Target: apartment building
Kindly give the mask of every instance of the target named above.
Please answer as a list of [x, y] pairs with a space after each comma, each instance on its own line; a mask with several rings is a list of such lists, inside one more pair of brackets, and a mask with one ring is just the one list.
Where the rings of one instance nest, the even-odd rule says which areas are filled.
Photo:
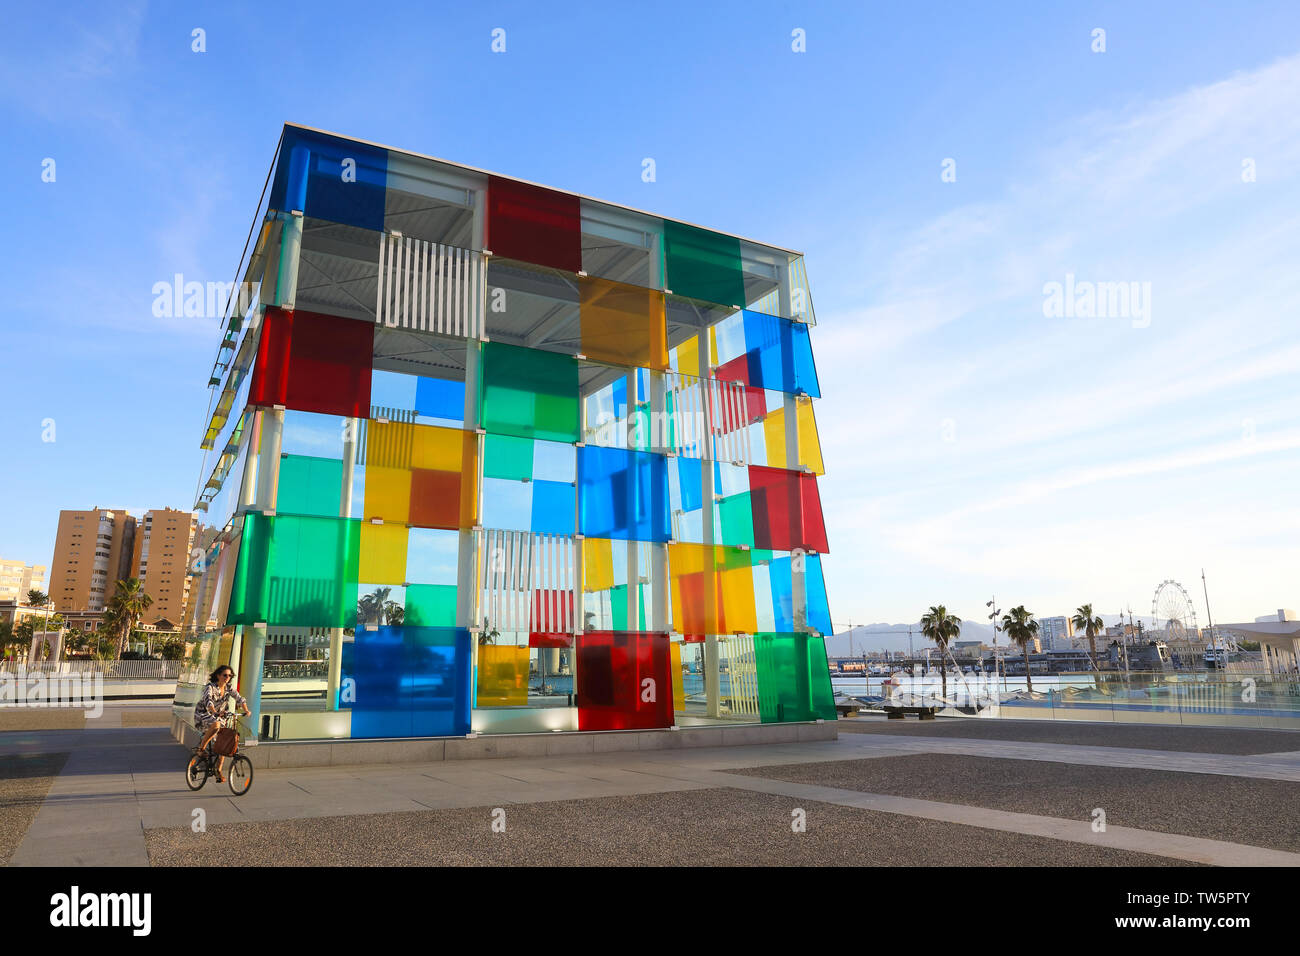
[[21, 561], [0, 559], [0, 601], [15, 601], [21, 604], [26, 604], [28, 592], [33, 589], [45, 590], [47, 567], [43, 565], [29, 565]]
[[195, 542], [198, 525], [195, 513], [167, 508], [147, 511], [140, 520], [135, 537], [131, 565], [131, 576], [138, 578], [144, 591], [152, 598], [152, 603], [142, 619], [142, 623], [151, 624], [161, 619], [176, 624], [182, 620], [189, 600], [190, 582], [189, 568], [191, 551]]
[[136, 529], [136, 519], [121, 509], [94, 509], [86, 511], [64, 510], [60, 512], [49, 591], [56, 611], [63, 612], [103, 612], [117, 581], [130, 576]]

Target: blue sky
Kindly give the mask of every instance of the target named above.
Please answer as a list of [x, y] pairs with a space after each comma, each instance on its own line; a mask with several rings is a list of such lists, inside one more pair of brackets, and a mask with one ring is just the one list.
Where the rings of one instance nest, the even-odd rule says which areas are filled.
[[[976, 618], [990, 593], [1046, 616], [1091, 600], [1099, 610], [1147, 612], [1155, 585], [1172, 576], [1191, 588], [1204, 565], [1216, 619], [1244, 620], [1300, 601], [1300, 386], [1300, 8], [1288, 3], [1000, 4], [567, 4], [561, 14], [530, 4], [76, 4], [10, 10], [0, 49], [6, 308], [0, 370], [7, 456], [0, 474], [0, 556], [49, 563], [59, 508], [191, 506], [217, 324], [152, 316], [152, 285], [179, 272], [198, 281], [231, 281], [282, 122], [296, 121], [573, 190], [805, 251], [820, 325], [813, 333], [824, 397], [817, 408], [828, 473], [822, 485], [833, 550], [825, 565], [835, 623], [914, 620], [932, 602]], [[1045, 317], [1043, 287], [1069, 275], [1081, 281], [1150, 283], [1150, 319]], [[506, 29], [507, 53], [490, 52], [494, 27]], [[642, 158], [656, 159], [657, 182], [640, 180]], [[806, 30], [807, 53], [790, 51], [793, 29]], [[206, 30], [207, 52], [191, 52], [193, 28]], [[44, 158], [56, 160], [56, 182], [41, 182]], [[1094, 28], [1106, 30], [1106, 52], [1092, 52]], [[941, 181], [943, 160], [955, 160], [956, 181]]]

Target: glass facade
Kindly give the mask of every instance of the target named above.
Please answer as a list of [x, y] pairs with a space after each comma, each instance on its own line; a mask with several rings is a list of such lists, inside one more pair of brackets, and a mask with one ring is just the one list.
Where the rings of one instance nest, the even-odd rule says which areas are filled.
[[835, 718], [823, 636], [832, 629], [820, 557], [829, 550], [817, 482], [824, 469], [814, 410], [821, 393], [809, 337], [813, 314], [803, 259], [796, 253], [435, 160], [287, 125], [281, 142], [268, 207], [243, 279], [256, 293], [226, 322], [212, 377], [212, 413], [203, 436], [205, 483], [198, 504], [215, 534], [194, 567], [190, 654], [175, 703], [184, 718], [209, 670], [230, 662], [264, 739], [375, 738], [553, 731], [622, 730]]

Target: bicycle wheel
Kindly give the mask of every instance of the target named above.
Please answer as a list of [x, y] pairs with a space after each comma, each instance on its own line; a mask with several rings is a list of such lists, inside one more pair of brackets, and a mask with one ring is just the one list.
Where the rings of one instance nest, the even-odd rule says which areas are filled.
[[227, 782], [232, 793], [236, 796], [244, 795], [252, 785], [254, 771], [251, 761], [247, 756], [241, 754], [230, 758], [227, 770]]
[[200, 790], [206, 783], [209, 773], [209, 766], [206, 756], [202, 754], [195, 754], [190, 759], [186, 768], [186, 783], [189, 789], [193, 791]]

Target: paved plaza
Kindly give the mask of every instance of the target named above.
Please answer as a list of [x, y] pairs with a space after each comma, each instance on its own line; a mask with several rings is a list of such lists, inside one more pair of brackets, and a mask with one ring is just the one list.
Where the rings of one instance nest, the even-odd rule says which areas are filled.
[[[250, 794], [237, 799], [213, 780], [198, 794], [186, 790], [182, 772], [187, 752], [169, 737], [165, 704], [106, 704], [103, 716], [78, 727], [51, 714], [53, 729], [41, 729], [41, 716], [9, 714], [0, 735], [0, 859], [10, 865], [187, 865], [200, 853], [209, 861], [260, 865], [745, 864], [844, 865], [1300, 865], [1300, 736], [1284, 732], [1147, 726], [1115, 727], [1017, 720], [843, 721], [836, 741], [535, 758], [502, 758], [418, 764], [259, 770]], [[204, 829], [191, 826], [201, 808]]]

